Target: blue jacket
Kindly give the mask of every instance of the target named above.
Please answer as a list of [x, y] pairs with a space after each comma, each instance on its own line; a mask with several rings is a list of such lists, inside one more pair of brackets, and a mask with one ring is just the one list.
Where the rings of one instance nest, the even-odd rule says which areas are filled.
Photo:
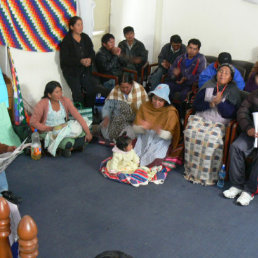
[[[199, 77], [199, 81], [198, 84], [199, 88], [201, 88], [205, 82], [206, 82], [214, 77], [217, 73], [216, 65], [215, 62], [213, 62], [204, 70], [202, 72]], [[245, 83], [239, 71], [234, 67], [235, 68], [235, 72], [233, 80], [236, 82], [237, 86], [240, 90], [243, 90], [245, 86]]]

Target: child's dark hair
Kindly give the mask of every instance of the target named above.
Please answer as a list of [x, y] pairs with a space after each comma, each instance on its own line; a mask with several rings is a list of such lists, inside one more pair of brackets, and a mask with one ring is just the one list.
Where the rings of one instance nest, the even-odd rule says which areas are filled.
[[116, 139], [116, 144], [117, 148], [123, 151], [125, 151], [127, 146], [132, 142], [132, 139], [126, 135], [126, 132], [123, 133], [123, 134]]
[[49, 98], [48, 94], [52, 94], [54, 90], [58, 87], [62, 89], [62, 88], [59, 82], [55, 81], [51, 81], [47, 83], [45, 87], [44, 93], [44, 97], [43, 95], [42, 99], [45, 98]]

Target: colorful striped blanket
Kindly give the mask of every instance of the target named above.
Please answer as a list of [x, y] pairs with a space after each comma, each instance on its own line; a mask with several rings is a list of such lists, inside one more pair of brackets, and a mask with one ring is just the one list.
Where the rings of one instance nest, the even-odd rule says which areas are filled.
[[160, 167], [160, 168], [154, 176], [150, 179], [149, 180], [148, 174], [145, 170], [138, 168], [134, 173], [130, 174], [118, 173], [114, 174], [110, 173], [109, 172], [106, 166], [107, 162], [113, 157], [110, 157], [101, 162], [100, 169], [99, 169], [103, 176], [115, 181], [117, 181], [121, 183], [129, 184], [133, 186], [137, 187], [141, 185], [146, 185], [150, 182], [152, 182], [156, 184], [163, 184], [167, 176], [168, 172], [175, 168], [179, 165], [182, 165], [182, 159], [179, 157], [168, 157], [164, 159]]

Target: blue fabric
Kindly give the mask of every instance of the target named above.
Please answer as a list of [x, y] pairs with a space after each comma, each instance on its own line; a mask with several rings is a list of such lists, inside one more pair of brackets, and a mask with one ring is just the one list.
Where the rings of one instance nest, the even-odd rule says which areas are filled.
[[7, 108], [9, 107], [8, 94], [5, 82], [3, 76], [1, 69], [0, 70], [0, 103], [4, 102], [5, 103]]
[[191, 59], [186, 58], [185, 61], [185, 65], [187, 68], [192, 64], [195, 59], [194, 57]]
[[[8, 184], [6, 176], [5, 171], [4, 171], [0, 173], [0, 193], [3, 191], [7, 191], [8, 189]], [[0, 196], [2, 196], [1, 193]]]
[[[217, 70], [214, 65], [216, 63], [212, 62], [205, 70], [203, 70], [199, 77], [199, 81], [198, 84], [199, 88], [201, 88], [205, 82], [206, 82], [211, 79], [211, 78], [217, 74]], [[235, 81], [237, 85], [240, 90], [243, 90], [245, 86], [245, 83], [241, 74], [234, 66], [235, 70], [235, 72], [233, 80]]]

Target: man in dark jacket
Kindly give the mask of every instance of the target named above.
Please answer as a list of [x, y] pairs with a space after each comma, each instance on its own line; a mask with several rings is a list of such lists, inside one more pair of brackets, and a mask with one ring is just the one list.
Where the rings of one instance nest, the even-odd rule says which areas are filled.
[[125, 59], [127, 63], [127, 68], [135, 70], [138, 72], [138, 77], [141, 73], [141, 69], [143, 65], [147, 62], [148, 53], [143, 43], [135, 38], [135, 35], [133, 27], [129, 26], [128, 26], [123, 29], [123, 32], [126, 39], [120, 42], [118, 46], [121, 50], [121, 54]]
[[[104, 35], [103, 36], [101, 40], [102, 42], [102, 46], [97, 53], [96, 56], [95, 62], [98, 72], [111, 75], [120, 76], [122, 75], [122, 69], [126, 66], [126, 62], [122, 56], [121, 54], [121, 50], [119, 47], [115, 47], [115, 38], [112, 34], [108, 33]], [[110, 80], [107, 79], [102, 81], [105, 83], [103, 85], [111, 90], [115, 85], [115, 84], [114, 80]]]
[[150, 83], [151, 90], [154, 90], [155, 88], [160, 82], [164, 74], [167, 74], [168, 70], [178, 56], [185, 53], [186, 52], [186, 48], [184, 44], [182, 44], [182, 40], [179, 35], [174, 35], [170, 37], [170, 43], [165, 44], [162, 49], [158, 57], [158, 67], [150, 76], [148, 83]]
[[[258, 130], [256, 132], [253, 117], [251, 113], [258, 112], [258, 89], [249, 95], [242, 103], [238, 111], [237, 116], [237, 120], [242, 131], [242, 132], [236, 140], [230, 147], [230, 166], [229, 171], [230, 181], [232, 185], [229, 189], [223, 192], [224, 196], [227, 198], [234, 198], [239, 195], [241, 196], [237, 199], [237, 203], [244, 206], [249, 205], [250, 201], [254, 199], [253, 194], [257, 191], [258, 168], [258, 153], [257, 148], [254, 147], [255, 138], [258, 138]], [[245, 166], [245, 160], [252, 152], [253, 156], [254, 160], [253, 160], [250, 174], [248, 180], [246, 181], [246, 176], [247, 172]]]

